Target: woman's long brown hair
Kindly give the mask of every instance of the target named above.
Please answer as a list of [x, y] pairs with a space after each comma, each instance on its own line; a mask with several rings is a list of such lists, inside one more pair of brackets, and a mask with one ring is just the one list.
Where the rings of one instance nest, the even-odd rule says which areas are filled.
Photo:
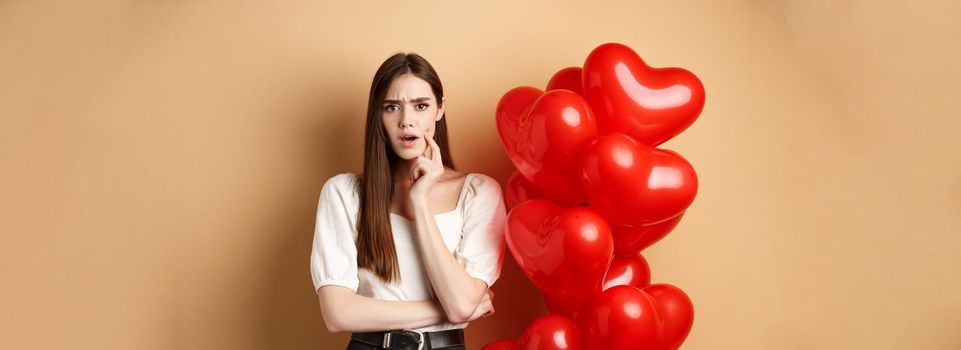
[[[400, 281], [400, 274], [390, 221], [390, 206], [394, 186], [392, 173], [400, 161], [390, 145], [382, 120], [383, 103], [387, 91], [392, 81], [402, 74], [409, 73], [424, 80], [431, 86], [438, 108], [442, 105], [443, 89], [437, 73], [427, 60], [414, 53], [398, 53], [387, 59], [376, 72], [371, 85], [366, 121], [364, 169], [360, 177], [360, 206], [358, 222], [357, 257], [358, 267], [369, 269], [386, 282]], [[455, 169], [449, 153], [446, 121], [446, 114], [435, 125], [434, 139], [439, 147], [445, 167]]]

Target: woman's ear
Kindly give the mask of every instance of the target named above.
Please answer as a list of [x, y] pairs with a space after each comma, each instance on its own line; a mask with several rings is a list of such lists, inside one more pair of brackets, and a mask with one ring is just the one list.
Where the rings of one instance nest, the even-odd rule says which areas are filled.
[[445, 109], [447, 104], [446, 103], [446, 97], [442, 97], [440, 105], [436, 116], [435, 121], [440, 121], [444, 115]]

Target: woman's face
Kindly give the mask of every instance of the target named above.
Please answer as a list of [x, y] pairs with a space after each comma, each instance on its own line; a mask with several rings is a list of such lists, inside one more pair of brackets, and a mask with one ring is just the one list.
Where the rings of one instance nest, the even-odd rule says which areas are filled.
[[391, 82], [382, 105], [382, 120], [393, 150], [401, 158], [407, 160], [413, 159], [424, 153], [427, 146], [427, 141], [424, 137], [433, 137], [436, 122], [440, 120], [444, 112], [443, 101], [437, 101], [428, 83], [412, 74], [406, 73], [397, 77]]

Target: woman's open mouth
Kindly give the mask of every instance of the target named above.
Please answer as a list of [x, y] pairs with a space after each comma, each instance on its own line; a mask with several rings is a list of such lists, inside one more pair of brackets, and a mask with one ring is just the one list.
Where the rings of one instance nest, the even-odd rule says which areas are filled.
[[400, 138], [400, 142], [401, 146], [408, 147], [412, 147], [416, 145], [419, 138], [418, 136], [414, 135], [405, 135]]

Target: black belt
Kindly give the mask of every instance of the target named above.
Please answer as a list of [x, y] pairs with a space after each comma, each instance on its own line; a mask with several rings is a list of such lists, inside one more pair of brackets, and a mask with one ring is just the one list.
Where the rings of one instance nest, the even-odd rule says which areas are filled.
[[386, 349], [436, 349], [453, 346], [460, 346], [464, 345], [464, 334], [463, 329], [452, 329], [448, 330], [431, 332], [424, 332], [409, 330], [398, 330], [375, 332], [352, 333], [351, 339], [370, 345]]

